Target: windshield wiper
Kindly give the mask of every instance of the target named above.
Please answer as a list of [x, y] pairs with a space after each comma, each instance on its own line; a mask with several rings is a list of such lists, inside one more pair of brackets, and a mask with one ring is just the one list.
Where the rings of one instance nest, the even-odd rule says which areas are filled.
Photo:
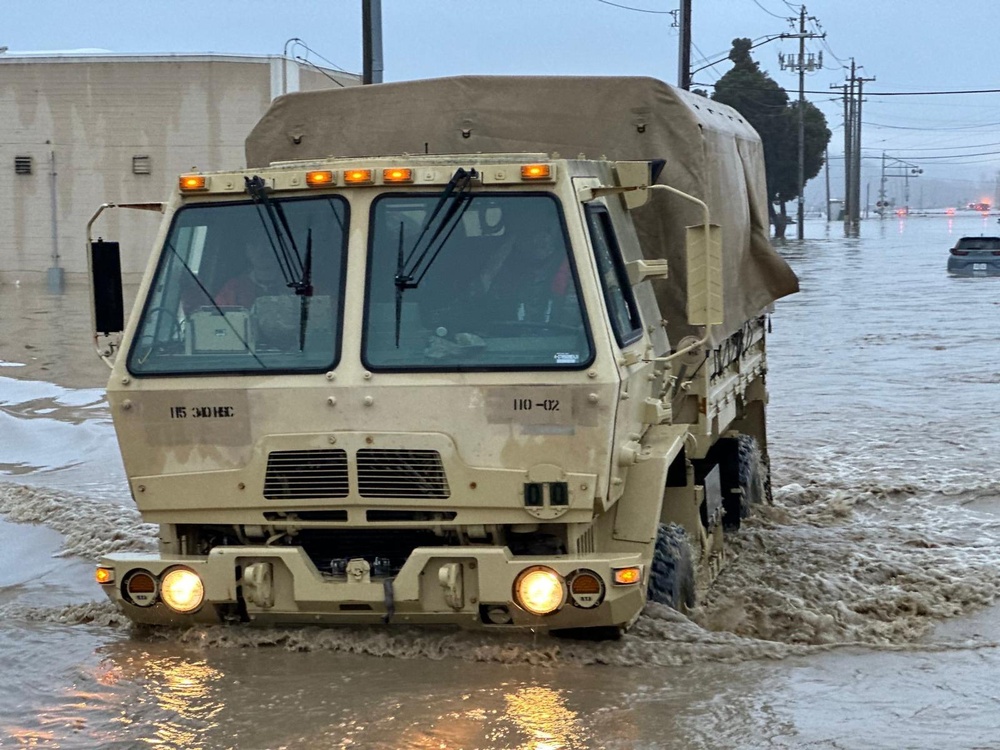
[[307, 257], [304, 261], [296, 246], [293, 234], [281, 203], [271, 201], [268, 196], [269, 189], [261, 176], [245, 177], [246, 192], [250, 195], [258, 209], [258, 213], [265, 228], [265, 233], [277, 260], [287, 286], [293, 289], [295, 294], [307, 297], [312, 296], [313, 289], [305, 266], [311, 265], [311, 258]]
[[307, 231], [306, 248], [302, 282], [309, 291], [309, 294], [303, 294], [301, 299], [300, 312], [299, 351], [304, 352], [305, 337], [307, 328], [309, 313], [309, 305], [312, 294], [312, 286], [311, 282], [312, 268], [312, 229], [310, 226]]
[[[479, 176], [475, 169], [459, 168], [445, 187], [432, 211], [423, 224], [422, 229], [408, 255], [404, 256], [403, 226], [401, 222], [397, 258], [397, 267], [394, 282], [396, 287], [395, 302], [395, 346], [399, 348], [403, 294], [405, 290], [417, 288], [433, 264], [460, 221], [471, 200], [471, 185]], [[422, 250], [421, 244], [430, 227], [434, 228]], [[438, 220], [443, 207], [450, 199], [450, 204]]]
[[[425, 221], [414, 245], [405, 259], [400, 256], [395, 279], [396, 288], [409, 289], [416, 288], [427, 272], [458, 222], [468, 201], [472, 184], [479, 176], [475, 169], [467, 171], [463, 168], [459, 168], [444, 189], [431, 213]], [[414, 260], [424, 238], [431, 227], [435, 227], [422, 251]], [[441, 219], [435, 223], [442, 208], [450, 198], [451, 202]], [[447, 232], [435, 251], [431, 254], [437, 240], [447, 228]]]

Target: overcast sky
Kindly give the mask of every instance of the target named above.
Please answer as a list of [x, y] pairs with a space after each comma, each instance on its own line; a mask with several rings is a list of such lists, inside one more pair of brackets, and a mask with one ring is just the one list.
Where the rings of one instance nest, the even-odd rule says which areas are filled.
[[[883, 93], [1000, 89], [1000, 65], [996, 51], [1000, 37], [1000, 3], [927, 0], [817, 0], [807, 5], [808, 31], [827, 35], [807, 42], [807, 52], [822, 53], [824, 68], [806, 77], [807, 98], [825, 111], [833, 136], [830, 147], [831, 165], [835, 170], [843, 153], [843, 107], [829, 86], [842, 84], [853, 57], [865, 82], [863, 150], [868, 168], [877, 169], [882, 153], [919, 164], [929, 176], [993, 182], [1000, 171], [1000, 93], [921, 96], [879, 96]], [[543, 74], [650, 75], [674, 84], [678, 78], [678, 30], [669, 11], [678, 8], [675, 0], [382, 0], [385, 81], [464, 74]], [[280, 54], [289, 39], [298, 37], [311, 49], [310, 58], [356, 72], [362, 70], [361, 0], [41, 0], [4, 0], [0, 40], [12, 52], [98, 48], [120, 53], [181, 52]], [[784, 0], [693, 0], [692, 69], [725, 57], [735, 37], [759, 38], [797, 30], [800, 6]], [[774, 40], [753, 50], [762, 68], [796, 98], [799, 79], [794, 72], [781, 70], [777, 54], [798, 52], [798, 40]], [[709, 87], [730, 67], [727, 61], [694, 74], [695, 83]]]

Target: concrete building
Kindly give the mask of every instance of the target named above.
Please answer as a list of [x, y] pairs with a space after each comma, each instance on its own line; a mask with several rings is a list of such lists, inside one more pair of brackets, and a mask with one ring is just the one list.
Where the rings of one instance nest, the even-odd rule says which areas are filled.
[[[275, 56], [193, 55], [130, 55], [69, 53], [65, 54], [0, 55], [0, 271], [0, 285], [17, 281], [45, 283], [46, 278], [62, 276], [69, 282], [83, 280], [86, 269], [86, 223], [103, 202], [152, 202], [166, 200], [183, 171], [237, 168], [244, 166], [244, 138], [273, 99], [284, 92], [360, 84], [360, 77]], [[161, 215], [155, 211], [105, 210], [94, 233], [121, 242], [125, 278], [135, 281], [145, 265]]]

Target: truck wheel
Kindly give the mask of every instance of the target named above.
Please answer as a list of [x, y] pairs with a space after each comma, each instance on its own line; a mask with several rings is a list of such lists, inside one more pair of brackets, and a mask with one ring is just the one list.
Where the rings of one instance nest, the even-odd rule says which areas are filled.
[[742, 519], [749, 517], [754, 505], [765, 502], [768, 498], [767, 485], [768, 474], [756, 438], [746, 434], [724, 440], [728, 447], [720, 462], [724, 514], [723, 519], [724, 530], [735, 531], [739, 530]]
[[652, 562], [647, 596], [650, 601], [664, 604], [683, 612], [695, 605], [695, 590], [694, 571], [690, 548], [685, 530], [677, 524], [660, 524], [658, 530]]

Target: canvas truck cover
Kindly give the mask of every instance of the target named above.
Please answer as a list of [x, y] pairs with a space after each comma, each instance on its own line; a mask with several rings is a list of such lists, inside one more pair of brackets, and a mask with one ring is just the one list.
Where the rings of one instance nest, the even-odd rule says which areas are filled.
[[[776, 300], [799, 289], [793, 271], [770, 245], [763, 150], [757, 133], [736, 110], [647, 77], [548, 77], [463, 76], [289, 94], [276, 99], [246, 140], [247, 167], [262, 167], [274, 162], [317, 158], [425, 154], [545, 152], [567, 159], [666, 160], [658, 180], [701, 199], [709, 205], [713, 222], [722, 226], [723, 248], [724, 325], [713, 330], [717, 342]], [[673, 345], [695, 331], [686, 321], [686, 261], [684, 253], [685, 226], [703, 223], [703, 214], [695, 204], [662, 191], [654, 191], [646, 205], [632, 212], [646, 258], [667, 258], [671, 277], [654, 285]]]

